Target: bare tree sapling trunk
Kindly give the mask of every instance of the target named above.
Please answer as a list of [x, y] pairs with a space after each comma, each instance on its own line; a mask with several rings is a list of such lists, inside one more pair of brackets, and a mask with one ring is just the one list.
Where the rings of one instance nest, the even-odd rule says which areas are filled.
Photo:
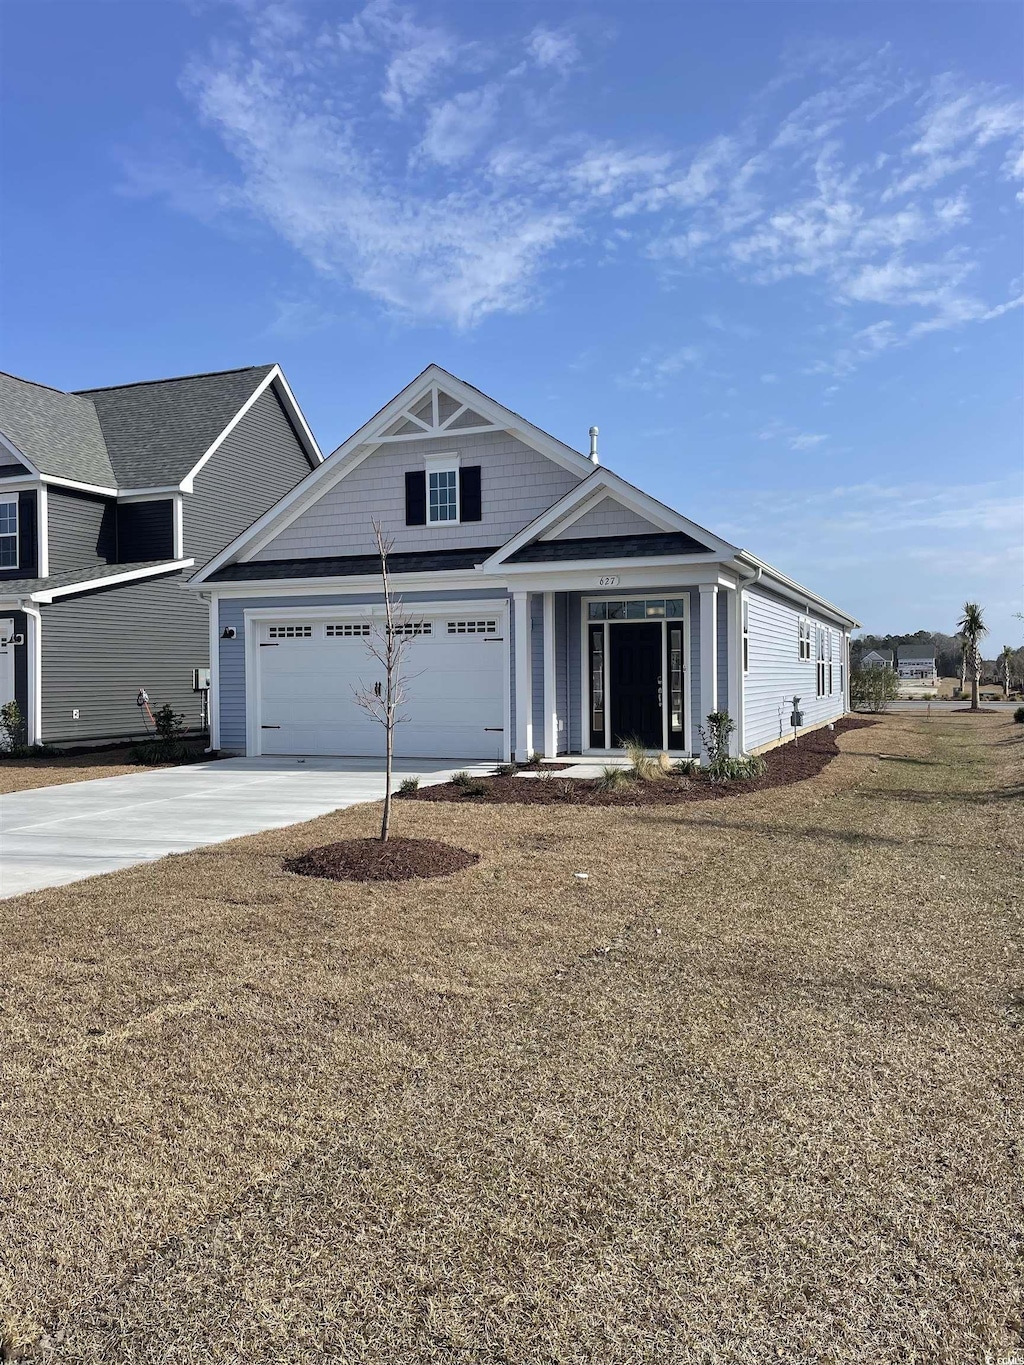
[[375, 623], [367, 645], [369, 655], [383, 668], [384, 678], [375, 682], [372, 687], [362, 686], [354, 690], [355, 702], [371, 717], [383, 726], [385, 733], [385, 792], [379, 841], [387, 841], [390, 829], [393, 777], [394, 733], [396, 725], [407, 719], [400, 711], [407, 698], [403, 662], [414, 637], [413, 624], [402, 611], [401, 600], [392, 596], [387, 559], [393, 545], [393, 539], [385, 536], [381, 524], [374, 519], [371, 523], [381, 567], [384, 603], [384, 629]]

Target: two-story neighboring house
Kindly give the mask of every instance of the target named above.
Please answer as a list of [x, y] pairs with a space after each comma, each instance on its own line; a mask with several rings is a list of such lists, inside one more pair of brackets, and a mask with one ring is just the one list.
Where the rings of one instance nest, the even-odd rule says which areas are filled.
[[897, 670], [899, 679], [921, 683], [937, 683], [936, 656], [934, 646], [928, 645], [900, 645], [897, 650]]
[[394, 542], [389, 566], [411, 636], [406, 721], [396, 730], [396, 752], [407, 757], [506, 759], [532, 752], [615, 754], [629, 739], [682, 756], [700, 752], [699, 730], [709, 713], [726, 709], [737, 722], [734, 749], [752, 751], [791, 735], [792, 698], [799, 695], [804, 728], [825, 724], [847, 710], [849, 615], [782, 573], [659, 501], [570, 447], [436, 365], [428, 368], [191, 581], [211, 602], [211, 636], [220, 643], [213, 657], [212, 744], [232, 753], [380, 755], [382, 732], [355, 704], [355, 689], [380, 680], [366, 643], [382, 614], [381, 582], [371, 523], [376, 518]]
[[892, 668], [894, 657], [893, 652], [889, 650], [872, 650], [865, 654], [860, 661], [861, 668], [881, 668], [885, 667]]
[[168, 701], [194, 728], [200, 721], [201, 700], [192, 687], [192, 670], [210, 666], [209, 618], [205, 605], [182, 586], [185, 579], [322, 462], [322, 456], [278, 366], [264, 366], [70, 393], [0, 373], [0, 704], [15, 699], [27, 726], [28, 742], [92, 740], [139, 735], [146, 727], [137, 699], [140, 688], [148, 693], [153, 711]]

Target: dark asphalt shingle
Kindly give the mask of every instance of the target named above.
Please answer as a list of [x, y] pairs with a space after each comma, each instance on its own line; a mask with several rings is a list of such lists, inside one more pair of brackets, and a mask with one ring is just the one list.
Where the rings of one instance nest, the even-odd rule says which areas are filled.
[[666, 555], [693, 555], [708, 552], [708, 548], [683, 532], [664, 533], [542, 541], [536, 541], [521, 548], [507, 558], [510, 563], [528, 562], [535, 563], [607, 558], [611, 560]]
[[[210, 582], [251, 581], [302, 578], [371, 575], [380, 573], [380, 560], [377, 554], [339, 557], [250, 561], [225, 565], [210, 577]], [[389, 571], [394, 574], [465, 569], [471, 569], [495, 552], [497, 547], [419, 552], [393, 553], [388, 556]]]
[[41, 473], [103, 487], [115, 487], [115, 478], [94, 405], [88, 398], [50, 388], [0, 372], [0, 430]]
[[[102, 579], [142, 569], [170, 564], [166, 559], [125, 563], [99, 564], [67, 570], [53, 574], [46, 578], [18, 579], [0, 579], [0, 601], [13, 597], [26, 597], [34, 593]], [[168, 572], [176, 571], [168, 568]]]

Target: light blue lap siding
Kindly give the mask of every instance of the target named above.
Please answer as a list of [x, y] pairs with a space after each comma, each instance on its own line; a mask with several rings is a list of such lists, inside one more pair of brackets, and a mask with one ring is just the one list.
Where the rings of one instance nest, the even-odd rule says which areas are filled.
[[[749, 635], [749, 668], [744, 680], [744, 745], [749, 750], [792, 734], [789, 724], [793, 694], [800, 696], [804, 725], [813, 725], [841, 717], [846, 707], [841, 683], [844, 637], [841, 629], [813, 612], [805, 613], [796, 605], [762, 588], [747, 588]], [[832, 693], [817, 697], [814, 625], [829, 625], [833, 641]], [[812, 658], [805, 660], [799, 659], [799, 620], [803, 615], [812, 622]]]
[[[236, 639], [219, 641], [220, 743], [222, 749], [242, 753], [246, 751], [245, 638], [244, 611], [255, 609], [279, 609], [283, 616], [296, 607], [317, 607], [329, 614], [333, 608], [381, 604], [383, 593], [347, 594], [340, 593], [328, 595], [290, 596], [286, 598], [267, 596], [247, 598], [221, 598], [219, 602], [219, 634], [223, 634], [225, 627], [234, 626]], [[500, 590], [465, 589], [460, 591], [400, 593], [405, 604], [495, 599], [507, 596]], [[512, 668], [512, 689], [516, 685]], [[514, 694], [512, 712], [514, 718]]]

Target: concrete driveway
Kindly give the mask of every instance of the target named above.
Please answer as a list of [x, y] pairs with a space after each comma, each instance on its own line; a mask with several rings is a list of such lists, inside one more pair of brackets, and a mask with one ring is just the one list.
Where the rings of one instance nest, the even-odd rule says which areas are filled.
[[[274, 757], [253, 759], [241, 758], [29, 790], [0, 796], [0, 897], [9, 897], [106, 873], [190, 849], [304, 821], [353, 804], [382, 799], [384, 788], [383, 763], [374, 759], [353, 759]], [[404, 760], [395, 762], [396, 785], [405, 776], [418, 775], [424, 785], [444, 782], [460, 768], [478, 775], [493, 771], [494, 764], [435, 760]]]

